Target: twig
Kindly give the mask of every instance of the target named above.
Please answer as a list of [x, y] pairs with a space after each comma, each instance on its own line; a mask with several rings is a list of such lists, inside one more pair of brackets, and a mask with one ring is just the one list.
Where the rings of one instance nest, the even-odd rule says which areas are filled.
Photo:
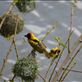
[[43, 78], [38, 72], [38, 75], [42, 78], [44, 82], [46, 82], [45, 78]]
[[12, 11], [14, 6], [14, 2], [13, 1], [10, 5], [9, 9], [8, 10], [5, 15], [0, 24], [0, 30], [6, 18], [7, 14], [11, 12]]
[[[53, 75], [55, 70], [58, 64], [59, 60], [60, 60], [60, 58], [58, 58], [56, 65], [54, 67], [51, 74], [48, 82], [50, 82], [52, 78]], [[60, 54], [59, 54], [60, 55]], [[59, 57], [60, 57], [60, 56]]]
[[[50, 28], [48, 32], [47, 30], [47, 32], [43, 38], [40, 40], [42, 41], [50, 34], [52, 30], [56, 28], [57, 27], [53, 25], [51, 29]], [[52, 60], [47, 71], [46, 70], [45, 79], [46, 79], [48, 73], [54, 61], [55, 60]]]
[[49, 66], [47, 72], [46, 70], [45, 79], [46, 79], [49, 71], [54, 61], [55, 60], [52, 60]]
[[54, 26], [53, 24], [52, 28], [48, 29], [48, 30], [45, 35], [41, 40], [42, 41], [50, 34], [52, 30], [56, 28], [55, 24]]
[[13, 39], [14, 37], [13, 42], [16, 54], [16, 57], [18, 61], [19, 56], [18, 51], [16, 45], [15, 37], [16, 35], [18, 24], [18, 19], [15, 20], [17, 20], [15, 30], [14, 36]]
[[0, 24], [0, 30], [2, 26], [6, 18], [6, 17], [5, 15]]
[[[12, 51], [13, 41], [12, 42], [10, 46], [5, 59], [3, 59], [3, 63], [1, 68], [0, 71], [0, 78], [2, 75], [2, 73], [5, 67], [6, 63], [11, 51]], [[6, 14], [2, 20], [0, 24], [0, 30], [6, 18], [6, 15], [11, 12], [14, 6], [13, 1], [10, 5], [9, 9], [6, 13]]]
[[[74, 17], [75, 7], [73, 3], [75, 3], [73, 2], [75, 1], [71, 2], [71, 8], [70, 21], [70, 25], [69, 36], [72, 31], [73, 25], [73, 21]], [[68, 53], [70, 53], [70, 41], [71, 37], [69, 37], [68, 42]]]
[[[82, 44], [80, 47], [74, 55], [68, 64], [66, 68], [67, 69], [68, 69], [71, 64], [76, 56], [77, 56], [78, 52], [81, 50], [82, 46]], [[60, 82], [63, 76], [66, 71], [66, 70], [64, 70], [60, 78]]]
[[66, 65], [68, 62], [70, 58], [70, 55], [72, 56], [72, 52], [73, 54], [75, 50], [78, 46], [79, 44], [79, 39], [82, 38], [82, 34], [74, 44], [74, 46], [70, 49], [72, 50], [71, 53], [67, 55], [65, 59], [59, 68], [59, 70], [58, 70], [56, 75], [54, 77], [52, 82], [56, 82], [58, 78], [61, 74], [62, 70], [62, 66]]
[[64, 69], [68, 70], [72, 71], [71, 72], [82, 73], [82, 71], [72, 69], [72, 70], [64, 68], [61, 69], [66, 70]]
[[3, 63], [1, 68], [0, 71], [0, 76], [2, 76], [2, 73], [5, 67], [6, 63], [11, 51], [12, 51], [13, 41], [10, 46], [5, 59], [3, 59]]
[[10, 5], [9, 9], [6, 13], [0, 24], [0, 30], [6, 18], [6, 15], [11, 12], [14, 6], [14, 5], [13, 1]]
[[69, 69], [70, 70], [67, 70], [66, 74], [64, 76], [61, 80], [59, 78], [59, 82], [65, 81], [64, 80], [71, 70], [76, 64], [75, 62]]
[[[55, 70], [55, 69], [57, 66], [61, 57], [63, 52], [65, 48], [64, 46], [60, 54], [57, 62], [56, 61], [56, 65], [53, 70], [51, 75], [50, 79], [51, 81], [51, 78]], [[54, 62], [55, 61], [51, 61], [50, 65], [46, 73], [45, 79], [47, 77], [48, 71], [49, 71], [51, 67]], [[73, 31], [72, 31], [69, 36], [65, 44], [66, 45], [70, 36], [72, 35]]]
[[14, 48], [16, 53], [16, 57], [18, 61], [19, 56], [18, 51], [16, 44], [15, 39], [13, 39]]
[[[59, 56], [59, 57], [58, 61], [56, 62], [56, 67], [53, 69], [54, 71], [57, 66], [59, 64], [57, 62], [60, 62], [59, 61], [65, 48], [64, 46], [63, 48]], [[45, 80], [50, 69], [54, 62], [54, 60], [52, 60], [49, 66], [47, 72], [46, 70], [45, 78]], [[74, 31], [72, 31], [69, 36], [66, 42], [65, 41], [65, 46], [67, 43], [70, 36], [71, 38], [71, 36], [73, 32]]]
[[[52, 61], [51, 61], [47, 71], [46, 70], [45, 79], [46, 79], [49, 71], [55, 60], [55, 58], [53, 58]], [[57, 45], [60, 46], [60, 43]], [[58, 53], [58, 55], [59, 55], [59, 54]], [[57, 65], [57, 62], [56, 63]]]

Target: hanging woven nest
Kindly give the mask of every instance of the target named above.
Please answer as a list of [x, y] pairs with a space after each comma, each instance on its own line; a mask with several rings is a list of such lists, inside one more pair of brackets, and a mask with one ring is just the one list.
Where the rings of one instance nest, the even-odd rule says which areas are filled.
[[35, 10], [35, 0], [17, 0], [19, 1], [15, 1], [15, 4], [19, 11], [22, 12], [29, 12], [33, 10], [34, 8]]
[[23, 30], [24, 25], [24, 21], [21, 19], [22, 18], [18, 16], [18, 15], [10, 13], [6, 14], [5, 14], [0, 17], [0, 25], [2, 21], [5, 17], [5, 19], [1, 27], [0, 32], [1, 35], [6, 38], [10, 38], [11, 36], [15, 34], [15, 30], [17, 35], [19, 33]]
[[13, 72], [15, 76], [19, 77], [28, 82], [34, 82], [37, 75], [38, 69], [38, 67], [36, 61], [34, 57], [26, 57], [28, 58], [24, 58], [17, 61], [13, 68]]

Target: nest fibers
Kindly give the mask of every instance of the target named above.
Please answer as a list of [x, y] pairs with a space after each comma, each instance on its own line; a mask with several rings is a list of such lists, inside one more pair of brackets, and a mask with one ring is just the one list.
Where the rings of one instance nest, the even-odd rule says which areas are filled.
[[25, 12], [29, 12], [35, 9], [35, 0], [19, 0], [15, 2], [15, 4], [19, 11], [24, 13]]
[[5, 17], [5, 19], [1, 27], [0, 32], [1, 35], [6, 38], [10, 38], [11, 36], [15, 34], [15, 30], [16, 31], [16, 35], [17, 34], [22, 31], [24, 26], [24, 22], [21, 18], [21, 17], [18, 16], [18, 15], [10, 13], [6, 14], [5, 14], [0, 17], [0, 24], [1, 22]]
[[26, 81], [30, 82], [34, 82], [35, 79], [37, 75], [38, 69], [37, 62], [36, 64], [36, 59], [34, 57], [30, 57], [29, 55], [29, 57], [18, 60], [14, 66], [13, 67], [13, 71], [14, 75], [21, 78]]

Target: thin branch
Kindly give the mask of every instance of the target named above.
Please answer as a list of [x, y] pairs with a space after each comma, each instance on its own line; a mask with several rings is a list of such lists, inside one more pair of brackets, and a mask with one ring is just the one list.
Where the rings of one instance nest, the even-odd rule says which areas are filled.
[[42, 78], [44, 82], [46, 82], [45, 78], [43, 78], [38, 72], [38, 75]]
[[[53, 75], [55, 70], [59, 62], [60, 58], [58, 58], [56, 65], [54, 67], [51, 74], [48, 82], [50, 82], [52, 78]], [[60, 54], [59, 54], [60, 55]], [[60, 57], [60, 56], [59, 57]]]
[[14, 2], [13, 1], [10, 5], [9, 9], [8, 10], [5, 15], [0, 24], [0, 30], [6, 18], [7, 14], [11, 12], [14, 6]]
[[64, 69], [68, 70], [72, 71], [71, 72], [82, 73], [82, 71], [72, 69], [72, 70], [64, 68], [61, 69], [66, 70]]
[[[57, 61], [55, 66], [50, 77], [49, 81], [50, 81], [52, 77], [57, 66], [61, 57], [63, 52], [65, 48], [64, 46], [59, 56], [58, 61]], [[46, 73], [46, 78], [47, 76], [48, 72], [54, 62], [53, 60], [50, 64], [50, 65], [47, 72]], [[72, 31], [69, 36], [65, 44], [66, 45], [69, 39], [70, 36], [71, 38], [71, 36], [73, 32], [74, 31]]]
[[65, 81], [64, 80], [71, 70], [76, 64], [75, 62], [69, 69], [70, 70], [67, 70], [66, 74], [64, 76], [61, 80], [59, 78], [59, 82]]
[[13, 41], [10, 46], [6, 56], [4, 60], [3, 58], [3, 63], [1, 68], [0, 71], [0, 76], [2, 76], [2, 73], [6, 65], [8, 57], [9, 57], [11, 50], [12, 52]]
[[13, 42], [16, 54], [16, 55], [17, 61], [19, 57], [18, 50], [17, 48], [15, 39], [17, 30], [18, 24], [18, 19], [15, 20], [17, 21], [16, 24], [14, 36], [13, 39], [14, 37]]
[[15, 39], [13, 39], [14, 48], [16, 53], [16, 55], [17, 61], [19, 57], [18, 50], [17, 48]]
[[42, 42], [51, 32], [51, 31], [55, 29], [57, 27], [54, 25], [49, 29], [48, 30], [45, 35], [41, 40]]
[[0, 30], [6, 18], [6, 15], [11, 12], [14, 6], [13, 1], [10, 5], [9, 9], [6, 13], [0, 24]]
[[71, 55], [72, 57], [72, 53], [73, 54], [75, 50], [78, 46], [80, 43], [79, 44], [79, 39], [82, 38], [82, 35], [81, 35], [74, 44], [72, 48], [71, 49], [71, 53], [66, 56], [65, 60], [64, 60], [59, 68], [59, 70], [58, 70], [56, 75], [54, 77], [52, 82], [56, 82], [58, 78], [61, 74], [62, 70], [62, 66], [66, 65], [68, 62], [70, 58]]
[[54, 62], [54, 60], [52, 60], [49, 66], [47, 72], [46, 70], [45, 79], [46, 79], [49, 71], [51, 67]]
[[6, 18], [6, 17], [5, 15], [0, 24], [0, 30], [2, 26]]
[[[54, 62], [54, 60], [52, 60], [49, 66], [47, 72], [46, 70], [45, 78], [45, 80], [47, 76], [50, 69]], [[64, 46], [59, 56], [59, 58], [57, 62], [56, 63], [56, 67], [55, 66], [54, 71], [55, 69], [57, 66], [60, 59], [65, 48]], [[66, 45], [69, 39], [70, 36], [71, 38], [71, 36], [73, 33], [73, 31], [72, 31], [69, 36], [67, 40], [65, 43], [65, 45]]]
[[[69, 34], [69, 36], [72, 31], [73, 25], [73, 21], [75, 14], [75, 8], [76, 8], [73, 3], [75, 2], [73, 1], [69, 2], [71, 3], [71, 10], [70, 19], [70, 23], [69, 28], [70, 26]], [[70, 41], [71, 37], [69, 37], [68, 42], [68, 53], [70, 53]]]
[[[0, 78], [2, 76], [2, 72], [3, 72], [6, 65], [6, 63], [11, 51], [12, 51], [13, 41], [12, 42], [10, 46], [5, 59], [3, 59], [3, 63], [1, 68], [0, 71]], [[9, 9], [6, 13], [0, 24], [0, 30], [6, 18], [7, 14], [11, 12], [14, 6], [14, 5], [13, 1], [10, 5]]]
[[[78, 52], [81, 50], [82, 46], [81, 44], [80, 48], [78, 48], [77, 52], [76, 52], [68, 64], [66, 68], [67, 69], [68, 69], [71, 64], [76, 56], [77, 56]], [[66, 70], [64, 70], [60, 78], [60, 82], [63, 76], [66, 71]]]

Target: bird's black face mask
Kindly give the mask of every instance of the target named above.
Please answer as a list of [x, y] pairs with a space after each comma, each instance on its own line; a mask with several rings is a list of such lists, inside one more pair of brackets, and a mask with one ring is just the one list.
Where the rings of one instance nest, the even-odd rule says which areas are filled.
[[31, 38], [31, 34], [29, 33], [23, 36], [27, 37], [26, 38], [30, 39]]

